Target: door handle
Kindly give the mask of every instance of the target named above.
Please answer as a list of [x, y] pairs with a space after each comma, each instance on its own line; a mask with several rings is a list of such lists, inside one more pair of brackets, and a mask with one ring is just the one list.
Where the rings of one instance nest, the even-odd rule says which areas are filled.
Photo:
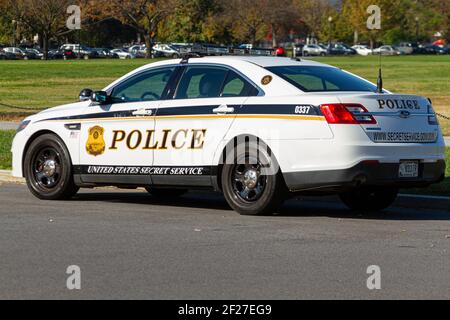
[[228, 106], [224, 104], [222, 105], [221, 105], [217, 108], [213, 109], [213, 113], [218, 114], [223, 114], [232, 113], [234, 112], [234, 108], [232, 107], [228, 107]]
[[132, 115], [137, 116], [151, 116], [153, 113], [154, 112], [150, 109], [140, 109], [135, 111], [134, 112], [133, 110]]

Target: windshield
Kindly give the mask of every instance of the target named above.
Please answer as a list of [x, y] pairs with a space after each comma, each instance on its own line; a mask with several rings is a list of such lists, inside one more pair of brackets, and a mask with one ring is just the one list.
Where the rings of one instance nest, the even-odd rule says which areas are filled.
[[374, 92], [378, 89], [375, 85], [334, 67], [310, 66], [279, 66], [275, 67], [267, 67], [268, 70], [284, 79], [304, 92], [332, 92], [355, 91]]

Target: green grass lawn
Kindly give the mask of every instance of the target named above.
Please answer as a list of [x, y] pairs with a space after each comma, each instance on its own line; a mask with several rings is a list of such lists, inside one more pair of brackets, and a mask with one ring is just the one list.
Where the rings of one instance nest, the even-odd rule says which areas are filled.
[[[52, 61], [0, 61], [0, 103], [23, 107], [30, 107], [34, 111], [72, 102], [77, 101], [79, 92], [84, 88], [101, 89], [118, 78], [135, 69], [152, 61], [143, 59], [133, 60], [78, 60], [66, 61], [62, 60]], [[0, 106], [0, 114], [13, 111], [24, 114], [24, 110], [15, 110]]]
[[0, 169], [11, 169], [11, 166], [12, 156], [10, 151], [13, 138], [15, 134], [15, 130], [11, 130], [7, 131], [0, 131]]

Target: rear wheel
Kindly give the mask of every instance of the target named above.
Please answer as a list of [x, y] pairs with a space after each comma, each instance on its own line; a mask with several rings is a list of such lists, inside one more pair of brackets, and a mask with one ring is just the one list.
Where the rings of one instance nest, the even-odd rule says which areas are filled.
[[45, 200], [58, 200], [70, 198], [76, 194], [79, 189], [74, 182], [72, 172], [72, 165], [69, 152], [60, 138], [52, 134], [45, 134], [35, 139], [28, 148], [24, 162], [24, 172], [28, 188], [36, 197]]
[[147, 187], [146, 190], [149, 193], [153, 196], [160, 198], [174, 198], [179, 197], [188, 192], [184, 189], [173, 189], [157, 188]]
[[398, 193], [398, 189], [394, 188], [368, 187], [360, 187], [362, 188], [355, 189], [351, 191], [340, 194], [340, 197], [343, 203], [349, 208], [353, 210], [380, 211], [387, 208], [393, 204], [397, 197]]
[[237, 148], [237, 150], [242, 150], [241, 154], [237, 154], [233, 164], [225, 164], [223, 168], [221, 177], [223, 193], [229, 205], [236, 211], [242, 215], [265, 215], [272, 214], [285, 200], [288, 193], [282, 176], [275, 159], [267, 151], [247, 146], [247, 148]]

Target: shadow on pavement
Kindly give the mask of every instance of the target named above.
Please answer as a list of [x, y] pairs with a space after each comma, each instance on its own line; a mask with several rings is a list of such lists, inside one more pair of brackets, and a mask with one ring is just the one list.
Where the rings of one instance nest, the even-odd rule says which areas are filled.
[[[322, 217], [356, 219], [391, 220], [438, 220], [445, 221], [450, 220], [450, 210], [423, 209], [414, 207], [414, 203], [410, 203], [412, 207], [404, 207], [394, 206], [381, 212], [357, 212], [348, 210], [339, 200], [337, 197], [304, 197], [306, 198], [293, 199], [289, 200], [276, 212], [276, 217]], [[220, 193], [206, 192], [202, 193], [198, 192], [191, 192], [181, 197], [167, 199], [154, 197], [144, 192], [137, 192], [133, 191], [127, 192], [100, 192], [80, 193], [71, 201], [100, 201], [112, 203], [119, 203], [139, 205], [153, 205], [173, 207], [178, 207], [232, 211]], [[424, 200], [412, 198], [405, 201], [419, 202]], [[397, 200], [396, 205], [406, 200]]]

